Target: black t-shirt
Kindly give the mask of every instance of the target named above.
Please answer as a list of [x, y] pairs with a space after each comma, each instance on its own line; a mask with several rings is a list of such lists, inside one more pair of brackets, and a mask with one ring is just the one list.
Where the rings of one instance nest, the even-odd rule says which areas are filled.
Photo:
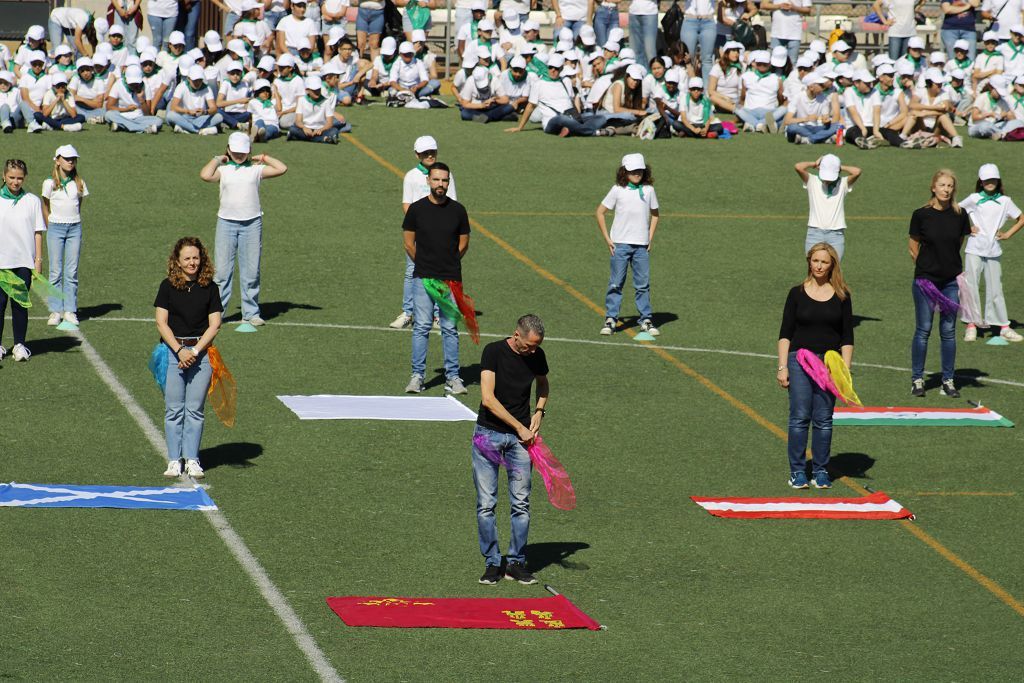
[[434, 204], [429, 197], [425, 197], [410, 205], [403, 222], [403, 231], [415, 232], [416, 254], [413, 277], [461, 281], [461, 258], [459, 254], [459, 239], [461, 235], [469, 235], [470, 229], [468, 215], [463, 205], [449, 198], [443, 205]]
[[835, 293], [829, 301], [822, 302], [812, 299], [801, 284], [791, 289], [786, 300], [779, 338], [790, 340], [790, 353], [802, 348], [818, 354], [823, 354], [829, 350], [839, 352], [843, 345], [854, 345], [854, 339], [851, 297], [848, 293], [844, 302]]
[[[530, 392], [535, 376], [547, 376], [548, 367], [543, 349], [539, 348], [531, 355], [520, 355], [513, 351], [507, 339], [493, 342], [484, 347], [481, 359], [481, 371], [488, 370], [495, 373], [494, 395], [497, 400], [514, 417], [525, 426], [530, 426]], [[491, 413], [488, 409], [481, 404], [478, 415], [477, 424], [495, 431], [514, 434], [515, 430]]]
[[216, 284], [212, 282], [203, 288], [197, 281], [184, 289], [176, 289], [167, 278], [161, 282], [154, 304], [155, 307], [163, 308], [168, 311], [168, 324], [176, 337], [201, 337], [208, 328], [208, 314], [222, 311], [219, 290]]
[[944, 285], [957, 277], [963, 270], [961, 251], [963, 239], [971, 233], [969, 218], [967, 212], [962, 210], [958, 213], [951, 207], [940, 211], [928, 205], [914, 211], [910, 222], [909, 235], [920, 242], [920, 248], [915, 265], [914, 278], [923, 278], [931, 281], [938, 285]]

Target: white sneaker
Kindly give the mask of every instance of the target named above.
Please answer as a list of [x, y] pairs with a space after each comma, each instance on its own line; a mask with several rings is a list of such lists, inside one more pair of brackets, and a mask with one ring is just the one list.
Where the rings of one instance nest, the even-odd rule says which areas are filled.
[[609, 317], [605, 319], [605, 321], [599, 333], [602, 335], [608, 336], [613, 334], [615, 329], [616, 323], [616, 319]]
[[1019, 342], [1024, 341], [1024, 337], [1009, 327], [1003, 327], [1000, 332], [1000, 336], [1005, 339], [1011, 342]]
[[976, 341], [977, 337], [977, 327], [974, 325], [967, 325], [964, 335], [964, 342], [972, 342]]
[[185, 463], [184, 471], [186, 475], [195, 479], [202, 479], [206, 474], [196, 459], [188, 459]]
[[87, 119], [87, 123], [94, 124], [104, 124], [104, 119], [100, 116], [95, 116]]
[[175, 125], [173, 129], [174, 134], [175, 133], [185, 133], [186, 131], [179, 125]]
[[796, 134], [793, 139], [793, 143], [796, 144], [802, 144], [804, 139], [804, 137], [798, 134]]
[[181, 460], [170, 460], [163, 476], [170, 478], [179, 478], [182, 472]]
[[43, 129], [42, 125], [35, 121], [33, 121], [28, 124], [27, 129], [26, 129], [28, 133], [35, 133], [39, 132]]
[[13, 358], [17, 362], [27, 361], [31, 357], [31, 353], [25, 345], [21, 344], [16, 344], [13, 348], [12, 353]]
[[744, 132], [753, 132], [755, 128], [748, 123], [744, 123], [742, 130]]
[[120, 129], [117, 123], [112, 122], [110, 125], [110, 131], [112, 132], [116, 132]]
[[1, 360], [7, 355], [7, 351], [6, 348], [1, 345], [0, 346], [0, 360]]
[[51, 312], [48, 317], [46, 325], [51, 326], [55, 326], [59, 324], [62, 318], [61, 314], [57, 312]]
[[759, 123], [761, 124], [757, 124], [754, 128], [754, 131], [758, 133], [765, 133], [767, 129], [765, 124], [763, 123]]
[[419, 393], [423, 391], [424, 387], [424, 380], [420, 375], [412, 374], [410, 380], [405, 389], [405, 393]]
[[778, 123], [775, 119], [773, 115], [769, 115], [766, 120], [766, 126], [769, 132], [773, 134], [778, 133]]
[[250, 324], [257, 327], [266, 325], [265, 321], [262, 317], [257, 314], [249, 318], [247, 321]]
[[950, 144], [950, 148], [963, 148], [963, 141], [962, 136], [957, 135], [952, 138]]
[[63, 126], [63, 130], [66, 132], [78, 132], [82, 131], [83, 127], [82, 123], [76, 123]]
[[403, 329], [412, 325], [413, 317], [403, 312], [393, 321], [389, 325], [390, 328], [395, 329]]
[[145, 132], [148, 134], [158, 134], [159, 130], [158, 126], [154, 124], [146, 128]]
[[655, 337], [660, 335], [660, 331], [653, 324], [651, 320], [643, 320], [640, 325], [641, 331], [645, 332]]
[[200, 129], [198, 133], [201, 136], [206, 136], [217, 135], [219, 132], [219, 128], [210, 126], [212, 127], [208, 127]]
[[65, 312], [63, 315], [63, 320], [68, 323], [77, 326], [79, 325], [79, 320], [75, 312]]

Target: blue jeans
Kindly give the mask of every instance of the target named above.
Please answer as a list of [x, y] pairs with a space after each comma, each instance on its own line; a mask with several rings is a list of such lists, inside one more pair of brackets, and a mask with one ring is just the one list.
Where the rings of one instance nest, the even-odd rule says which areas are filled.
[[751, 109], [742, 107], [736, 109], [736, 114], [743, 122], [755, 127], [766, 122], [767, 117], [771, 115], [775, 118], [777, 125], [781, 123], [785, 116], [787, 109], [784, 105], [774, 109], [766, 108], [755, 108]]
[[[508, 492], [510, 501], [511, 525], [511, 536], [506, 557], [509, 562], [526, 563], [524, 551], [527, 544], [530, 518], [531, 464], [529, 454], [519, 441], [517, 435], [494, 431], [476, 424], [474, 435], [484, 435], [508, 464]], [[480, 550], [488, 566], [500, 566], [501, 562], [495, 513], [500, 467], [481, 454], [474, 443], [472, 447], [473, 478], [477, 495], [476, 509]]]
[[262, 246], [262, 218], [258, 217], [245, 221], [236, 221], [218, 217], [217, 221], [215, 243], [215, 275], [214, 280], [220, 291], [222, 307], [226, 316], [232, 292], [235, 259], [237, 254], [243, 320], [247, 320], [259, 314], [260, 265]]
[[34, 120], [38, 123], [47, 125], [54, 130], [59, 130], [68, 125], [77, 124], [83, 124], [86, 118], [80, 114], [73, 116], [67, 116], [57, 119], [43, 115], [41, 112], [34, 112]]
[[257, 120], [254, 125], [260, 130], [264, 131], [263, 141], [269, 141], [281, 135], [279, 127], [273, 124], [266, 124], [261, 120]]
[[309, 141], [313, 142], [324, 143], [337, 140], [338, 132], [336, 126], [326, 130], [319, 135], [309, 136], [305, 133], [303, 129], [296, 125], [292, 125], [289, 129], [288, 134], [288, 140]]
[[[26, 338], [28, 319], [28, 309], [11, 300], [11, 314], [14, 344], [24, 344]], [[4, 317], [9, 297], [4, 289], [0, 287], [0, 344], [2, 344], [4, 325]], [[30, 268], [21, 267], [12, 269], [15, 275], [23, 281], [27, 289], [31, 290], [32, 277]]]
[[[434, 302], [426, 292], [421, 278], [413, 278], [412, 284], [413, 292], [413, 312], [414, 320], [412, 334], [412, 347], [411, 366], [412, 374], [425, 378], [426, 363], [429, 335], [433, 320]], [[459, 342], [455, 321], [447, 317], [442, 308], [438, 310], [446, 379], [451, 380], [459, 377]]]
[[204, 405], [212, 374], [211, 368], [206, 352], [201, 353], [198, 361], [188, 368], [180, 370], [172, 349], [168, 361], [165, 392], [165, 435], [168, 453], [168, 460], [187, 459], [197, 459], [204, 425]]
[[49, 265], [49, 282], [63, 292], [63, 301], [53, 297], [47, 298], [50, 312], [77, 312], [78, 271], [82, 232], [81, 222], [70, 224], [50, 222], [46, 234]]
[[192, 5], [186, 12], [179, 12], [175, 26], [175, 29], [181, 31], [185, 37], [186, 49], [193, 49], [197, 47], [197, 39], [198, 27], [201, 11], [201, 4], [200, 0], [194, 0]]
[[360, 6], [357, 11], [357, 17], [356, 26], [357, 32], [363, 32], [369, 34], [380, 34], [384, 31], [385, 18], [383, 9], [367, 9]]
[[[429, 79], [427, 85], [418, 92], [417, 97], [422, 98], [436, 93], [440, 90], [441, 82], [436, 79]], [[355, 86], [350, 86], [349, 92], [350, 96], [355, 96], [352, 92], [355, 88]]]
[[496, 104], [486, 109], [470, 109], [460, 108], [462, 121], [471, 121], [476, 115], [484, 115], [488, 119], [483, 123], [489, 123], [495, 121], [502, 121], [515, 114], [515, 110], [513, 106], [509, 104], [500, 105]]
[[196, 134], [201, 130], [208, 127], [215, 127], [223, 122], [223, 117], [219, 112], [211, 115], [207, 114], [196, 116], [187, 115], [172, 111], [168, 111], [166, 115], [166, 122], [171, 125], [180, 127], [187, 133]]
[[0, 129], [9, 125], [13, 128], [19, 128], [23, 122], [23, 116], [20, 109], [16, 108], [12, 111], [8, 105], [0, 105]]
[[288, 12], [282, 11], [264, 11], [264, 22], [272, 31], [276, 31], [276, 28], [279, 22], [283, 17], [288, 15]]
[[791, 473], [805, 471], [806, 465], [805, 453], [807, 444], [809, 427], [813, 426], [813, 433], [811, 438], [812, 468], [814, 473], [825, 471], [829, 461], [832, 436], [832, 427], [835, 396], [819, 387], [805, 372], [796, 359], [796, 351], [788, 354], [788, 365], [790, 384], [788, 389], [790, 410], [788, 429], [787, 450]]
[[85, 117], [87, 121], [94, 118], [105, 119], [106, 109], [92, 109], [78, 104], [76, 106], [78, 113]]
[[615, 253], [610, 257], [610, 277], [605, 299], [606, 317], [615, 319], [619, 315], [622, 297], [622, 289], [626, 279], [627, 267], [632, 267], [636, 306], [641, 320], [650, 320], [652, 316], [650, 297], [650, 259], [647, 245], [638, 245], [615, 243]]
[[124, 19], [114, 11], [112, 25], [118, 25], [122, 27], [124, 32], [124, 43], [130, 54], [134, 53], [135, 44], [139, 29], [135, 22], [134, 18]]
[[[48, 34], [50, 43], [49, 48], [51, 53], [64, 42], [65, 33], [63, 27], [53, 19], [49, 19], [48, 24]], [[68, 36], [69, 40], [69, 44], [77, 57], [79, 53], [72, 36]]]
[[897, 60], [906, 53], [910, 37], [895, 37], [889, 36], [888, 41], [888, 55], [892, 60]]
[[968, 55], [972, 61], [975, 59], [977, 50], [977, 33], [973, 30], [941, 29], [940, 33], [943, 46], [947, 55], [947, 59], [954, 60], [954, 45], [957, 40], [962, 39], [966, 40], [969, 44]]
[[226, 35], [231, 35], [233, 29], [240, 19], [240, 15], [233, 12], [228, 12], [224, 20], [222, 33]]
[[584, 122], [581, 122], [570, 116], [560, 114], [550, 119], [544, 128], [544, 132], [550, 134], [559, 134], [562, 128], [568, 128], [572, 135], [587, 136], [593, 136], [596, 130], [601, 127], [596, 116]]
[[235, 129], [242, 123], [248, 123], [251, 119], [251, 112], [244, 111], [242, 112], [231, 112], [224, 110], [218, 110], [223, 119], [223, 123], [230, 128]]
[[[658, 25], [658, 14], [643, 15], [628, 14], [629, 46], [634, 50], [638, 63], [647, 68], [650, 62], [657, 54], [656, 46]], [[616, 16], [612, 28], [618, 25], [618, 11], [612, 10]]]
[[[611, 8], [598, 4], [595, 13], [593, 21], [593, 27], [595, 31], [597, 45], [602, 46], [607, 42], [610, 31], [619, 26], [619, 16], [617, 8]], [[632, 26], [630, 30], [632, 35]]]
[[580, 29], [587, 23], [584, 19], [578, 20], [573, 20], [563, 19], [563, 27], [572, 30], [574, 42], [579, 35]]
[[812, 227], [808, 227], [805, 239], [804, 255], [808, 252], [813, 245], [823, 242], [830, 245], [835, 249], [840, 260], [842, 259], [844, 253], [845, 241], [845, 230], [841, 229], [835, 230], [826, 230]]
[[158, 52], [164, 48], [171, 32], [175, 31], [175, 26], [177, 22], [178, 16], [166, 17], [160, 17], [149, 15], [148, 20], [150, 26], [153, 46]]
[[[913, 282], [912, 289], [915, 309], [916, 327], [911, 346], [912, 379], [923, 379], [928, 342], [933, 323], [934, 311], [930, 301]], [[954, 374], [956, 350], [955, 328], [956, 322], [956, 313], [940, 315], [939, 325], [942, 380], [952, 379]], [[952, 300], [959, 302], [959, 289], [957, 281], [954, 279], [941, 286], [935, 285], [943, 295]]]
[[804, 123], [798, 124], [791, 124], [786, 127], [786, 134], [789, 141], [793, 142], [796, 134], [809, 139], [812, 144], [819, 144], [825, 142], [838, 131], [839, 124], [835, 123], [828, 126]]
[[1024, 126], [1024, 121], [1016, 120], [1010, 120], [998, 122], [994, 122], [990, 120], [970, 123], [968, 126], [969, 137], [989, 138], [994, 134], [998, 133], [1003, 135]]
[[791, 40], [772, 38], [770, 45], [772, 49], [778, 46], [782, 46], [786, 48], [790, 61], [794, 66], [798, 60], [801, 42], [800, 39], [789, 39]]
[[714, 49], [717, 32], [717, 23], [715, 19], [700, 19], [686, 18], [683, 23], [681, 31], [681, 40], [685, 44], [694, 63], [696, 63], [698, 44], [700, 53], [702, 76], [704, 82], [708, 83], [710, 79], [710, 73], [714, 63]]
[[[406, 265], [403, 282], [403, 296], [402, 311], [408, 316], [413, 317], [414, 313], [413, 294], [413, 276], [415, 265], [411, 258], [406, 254]], [[437, 304], [435, 302], [431, 318], [431, 323], [434, 318], [439, 317]]]
[[104, 118], [107, 122], [116, 124], [128, 132], [140, 133], [150, 126], [156, 126], [159, 131], [165, 121], [156, 116], [143, 116], [135, 118], [127, 118], [122, 113], [113, 111], [107, 111]]

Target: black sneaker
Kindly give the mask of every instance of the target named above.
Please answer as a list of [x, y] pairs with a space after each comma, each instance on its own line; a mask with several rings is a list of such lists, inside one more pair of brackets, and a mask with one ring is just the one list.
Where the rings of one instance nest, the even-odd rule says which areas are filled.
[[505, 578], [511, 580], [517, 581], [521, 584], [525, 585], [529, 585], [537, 583], [536, 578], [527, 569], [525, 564], [516, 562], [509, 562], [505, 572]]
[[479, 582], [480, 584], [489, 585], [496, 585], [502, 578], [501, 566], [491, 565], [486, 565], [484, 574], [480, 577]]
[[943, 396], [954, 398], [960, 398], [960, 393], [955, 386], [953, 379], [942, 380], [940, 392]]
[[911, 392], [912, 396], [919, 397], [925, 397], [926, 394], [924, 380], [919, 378], [912, 380], [912, 388]]

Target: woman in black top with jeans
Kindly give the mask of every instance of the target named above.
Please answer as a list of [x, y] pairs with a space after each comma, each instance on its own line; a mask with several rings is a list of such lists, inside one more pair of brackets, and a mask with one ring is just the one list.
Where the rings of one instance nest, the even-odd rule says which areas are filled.
[[[931, 187], [932, 196], [928, 204], [914, 211], [910, 223], [908, 244], [911, 257], [915, 262], [914, 280], [912, 288], [916, 319], [916, 326], [911, 347], [912, 381], [912, 396], [925, 397], [924, 368], [936, 305], [926, 292], [936, 290], [951, 302], [959, 303], [959, 290], [956, 278], [963, 270], [960, 250], [964, 240], [972, 232], [968, 215], [955, 202], [957, 180], [952, 171], [941, 169], [933, 177]], [[955, 398], [960, 396], [953, 380], [956, 350], [956, 309], [940, 313], [939, 325], [942, 372], [941, 394]]]
[[787, 448], [790, 466], [789, 486], [801, 489], [808, 488], [805, 453], [809, 426], [813, 425], [812, 450], [812, 482], [816, 488], [830, 488], [831, 481], [826, 470], [830, 456], [835, 396], [818, 386], [797, 361], [797, 350], [805, 349], [822, 358], [829, 350], [839, 352], [848, 368], [852, 362], [854, 337], [851, 296], [842, 275], [838, 254], [832, 246], [822, 242], [812, 246], [807, 254], [808, 272], [805, 281], [791, 289], [787, 298], [779, 334], [777, 380], [780, 386], [788, 389], [790, 408]]

